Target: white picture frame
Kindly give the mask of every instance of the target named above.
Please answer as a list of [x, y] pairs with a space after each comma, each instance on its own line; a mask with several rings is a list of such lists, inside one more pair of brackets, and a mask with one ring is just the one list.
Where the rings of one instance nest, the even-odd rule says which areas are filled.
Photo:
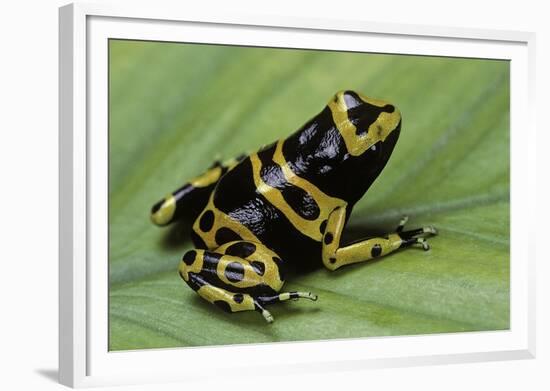
[[[275, 16], [201, 15], [170, 9], [115, 8], [85, 4], [72, 4], [60, 8], [60, 284], [59, 374], [61, 383], [73, 387], [191, 380], [205, 374], [204, 364], [208, 359], [210, 372], [214, 367], [218, 376], [230, 376], [234, 367], [275, 367], [282, 372], [334, 370], [356, 368], [385, 367], [531, 358], [535, 356], [535, 263], [530, 223], [534, 215], [535, 153], [534, 136], [534, 33], [524, 32], [447, 28], [354, 21], [317, 20]], [[400, 53], [509, 59], [511, 63], [511, 286], [511, 329], [506, 331], [342, 340], [118, 352], [107, 352], [107, 265], [90, 261], [99, 254], [106, 254], [107, 240], [106, 142], [107, 40], [113, 38], [183, 41], [203, 42]], [[238, 363], [231, 367], [221, 364], [229, 358]], [[292, 365], [285, 360], [293, 356]], [[521, 138], [521, 145], [512, 141]]]

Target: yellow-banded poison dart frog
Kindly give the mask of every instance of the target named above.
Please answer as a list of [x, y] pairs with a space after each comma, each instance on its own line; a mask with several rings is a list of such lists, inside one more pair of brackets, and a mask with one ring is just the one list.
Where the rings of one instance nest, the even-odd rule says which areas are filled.
[[203, 298], [229, 312], [256, 310], [270, 323], [274, 320], [265, 306], [290, 299], [305, 298], [316, 300], [317, 296], [309, 292], [281, 292], [287, 272], [304, 270], [322, 264], [331, 271], [347, 265], [383, 256], [396, 250], [418, 244], [429, 250], [425, 237], [436, 234], [435, 227], [427, 227], [404, 231], [405, 216], [394, 232], [380, 237], [372, 237], [346, 245], [341, 242], [341, 235], [354, 205], [365, 193], [386, 165], [400, 134], [401, 114], [395, 106], [384, 101], [367, 97], [352, 91], [340, 91], [333, 96], [323, 110], [294, 133], [255, 152], [223, 163], [216, 163], [204, 173], [167, 196], [152, 207], [151, 218], [156, 225], [164, 226], [186, 216], [194, 221], [191, 235], [196, 249], [186, 252], [179, 265], [179, 273], [186, 283]]

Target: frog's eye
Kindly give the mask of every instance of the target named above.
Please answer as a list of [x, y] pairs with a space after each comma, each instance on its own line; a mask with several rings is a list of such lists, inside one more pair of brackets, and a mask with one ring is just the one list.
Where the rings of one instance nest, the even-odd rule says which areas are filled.
[[353, 109], [362, 105], [365, 103], [359, 96], [358, 94], [353, 91], [347, 90], [345, 91], [341, 91], [335, 94], [333, 98], [333, 102], [339, 106], [340, 106], [342, 110], [348, 110]]
[[353, 109], [364, 104], [364, 102], [358, 95], [358, 94], [352, 91], [345, 91], [343, 94], [343, 99], [345, 103], [347, 110]]

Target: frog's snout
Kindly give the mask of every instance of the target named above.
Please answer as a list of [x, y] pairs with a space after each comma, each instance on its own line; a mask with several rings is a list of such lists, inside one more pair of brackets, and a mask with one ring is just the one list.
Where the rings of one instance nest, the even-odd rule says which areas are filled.
[[176, 205], [176, 201], [174, 195], [170, 194], [152, 206], [150, 218], [152, 222], [158, 226], [162, 226], [166, 225], [171, 222], [173, 217], [175, 213]]

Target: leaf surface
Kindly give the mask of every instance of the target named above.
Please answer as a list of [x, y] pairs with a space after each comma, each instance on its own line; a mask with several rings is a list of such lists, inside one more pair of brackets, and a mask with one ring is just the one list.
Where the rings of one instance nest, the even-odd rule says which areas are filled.
[[[288, 341], [509, 329], [509, 63], [505, 61], [355, 53], [347, 53], [126, 41], [110, 41], [109, 212], [109, 289], [110, 350]], [[149, 210], [156, 201], [208, 167], [215, 159], [232, 157], [287, 136], [320, 111], [332, 95], [340, 89], [351, 89], [393, 102], [404, 114], [401, 137], [385, 170], [355, 208], [345, 233], [349, 240], [393, 230], [403, 213], [411, 216], [408, 227], [435, 225], [441, 234], [429, 240], [432, 250], [407, 249], [373, 262], [354, 265], [332, 273], [323, 268], [288, 280], [284, 289], [312, 291], [319, 295], [318, 302], [299, 301], [270, 306], [276, 322], [268, 326], [258, 313], [226, 314], [199, 298], [178, 276], [177, 265], [183, 253], [191, 248], [186, 225], [176, 225], [161, 230], [150, 223]]]

